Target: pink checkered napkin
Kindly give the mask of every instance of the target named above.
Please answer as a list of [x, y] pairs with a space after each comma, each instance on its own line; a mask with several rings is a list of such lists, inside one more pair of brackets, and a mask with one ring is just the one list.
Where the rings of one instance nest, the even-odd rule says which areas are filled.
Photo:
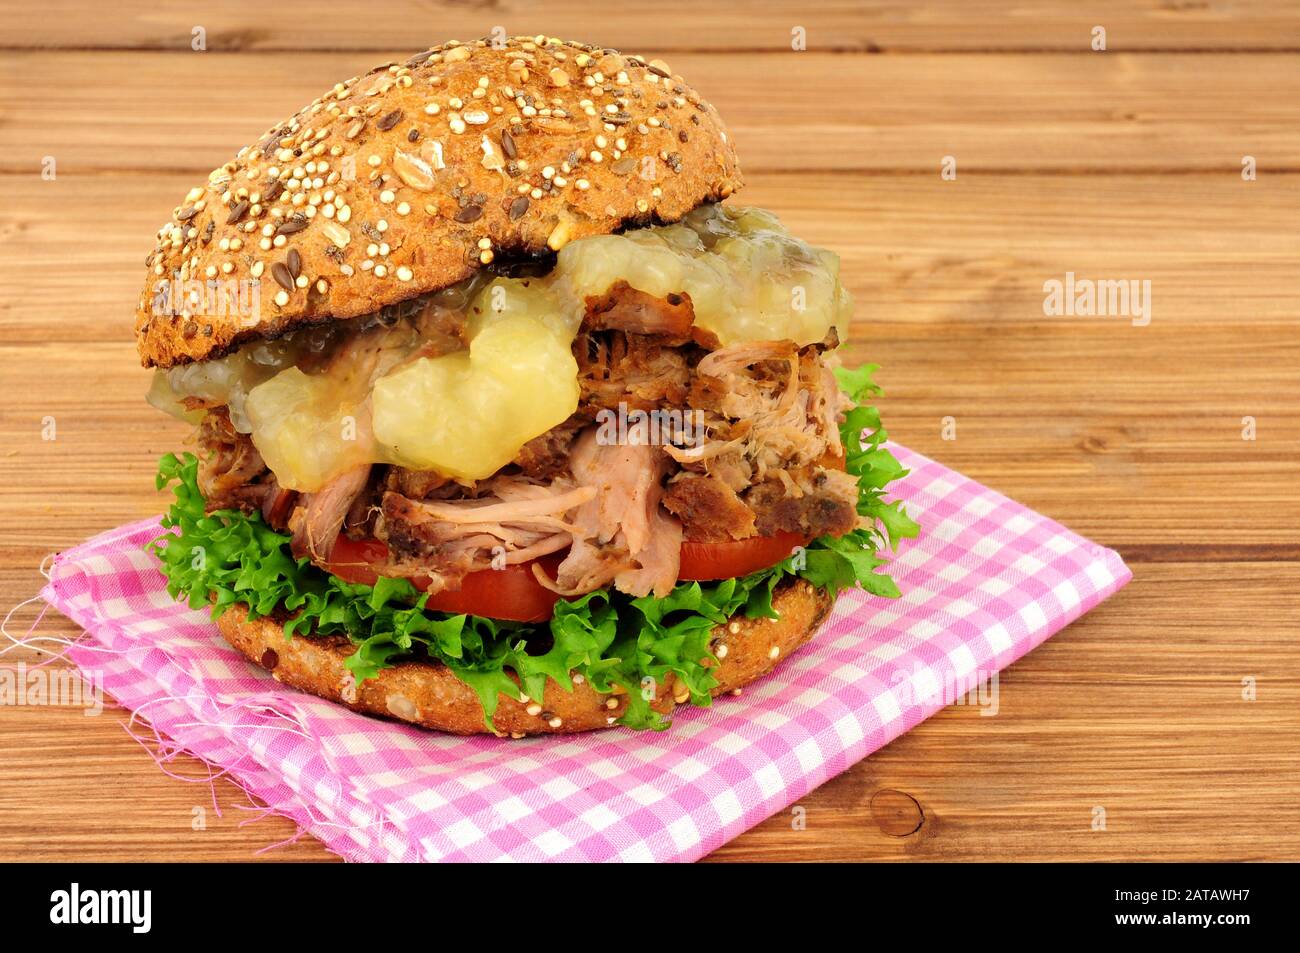
[[895, 446], [894, 451], [912, 473], [894, 487], [924, 528], [920, 540], [905, 541], [891, 571], [905, 595], [898, 601], [847, 592], [814, 640], [739, 698], [724, 697], [707, 710], [679, 708], [672, 729], [658, 734], [620, 729], [587, 735], [538, 737], [520, 741], [444, 736], [365, 717], [281, 686], [226, 645], [207, 616], [170, 600], [153, 558], [140, 547], [159, 532], [156, 521], [137, 522], [102, 535], [58, 556], [43, 597], [87, 631], [70, 654], [81, 668], [102, 670], [105, 690], [185, 750], [222, 769], [273, 810], [288, 816], [339, 854], [354, 860], [689, 860], [698, 858], [793, 802], [962, 695], [1118, 590], [1132, 576], [1117, 554], [920, 455]]

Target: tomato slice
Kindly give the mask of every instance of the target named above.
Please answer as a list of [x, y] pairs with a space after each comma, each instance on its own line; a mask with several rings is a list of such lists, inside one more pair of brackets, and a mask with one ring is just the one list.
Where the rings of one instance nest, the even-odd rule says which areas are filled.
[[370, 538], [359, 541], [350, 540], [346, 535], [340, 534], [335, 544], [327, 567], [328, 571], [347, 582], [374, 586], [379, 574], [375, 567], [384, 564], [389, 556], [386, 544], [376, 539]]
[[[466, 574], [458, 590], [444, 590], [431, 594], [426, 604], [429, 609], [455, 614], [464, 613], [502, 620], [537, 622], [549, 620], [560, 595], [538, 583], [531, 568], [536, 562], [552, 577], [563, 553], [497, 570], [487, 569]], [[679, 579], [687, 581], [710, 581], [742, 576], [771, 566], [790, 556], [796, 547], [808, 544], [808, 537], [795, 532], [784, 532], [770, 536], [714, 543], [684, 541], [681, 548]], [[389, 554], [384, 542], [374, 539], [354, 541], [340, 534], [327, 567], [330, 572], [347, 582], [374, 585]], [[419, 589], [428, 591], [429, 577], [414, 577], [411, 581]]]
[[[499, 570], [490, 568], [466, 574], [458, 590], [443, 590], [430, 595], [426, 604], [428, 608], [453, 614], [466, 613], [501, 620], [532, 622], [546, 621], [552, 617], [554, 605], [562, 597], [537, 582], [532, 570], [533, 563], [538, 563], [552, 576], [561, 557], [555, 555], [524, 563], [511, 565]], [[374, 538], [356, 542], [341, 535], [337, 541], [327, 568], [331, 573], [348, 582], [374, 585], [379, 575], [376, 568], [387, 561], [388, 551], [385, 543]], [[430, 584], [429, 577], [414, 577], [411, 581], [419, 589], [427, 590]]]
[[767, 537], [759, 536], [741, 540], [718, 542], [700, 542], [684, 541], [681, 548], [680, 579], [704, 581], [726, 579], [745, 575], [774, 565], [791, 555], [796, 547], [806, 545], [809, 541], [808, 537], [796, 532], [782, 532]]
[[562, 598], [559, 594], [541, 585], [532, 572], [533, 563], [541, 564], [552, 577], [560, 559], [543, 557], [526, 563], [509, 565], [500, 570], [486, 569], [470, 573], [463, 577], [459, 590], [445, 590], [430, 596], [427, 604], [429, 608], [445, 612], [474, 614], [496, 619], [526, 622], [538, 622], [551, 620], [555, 604]]

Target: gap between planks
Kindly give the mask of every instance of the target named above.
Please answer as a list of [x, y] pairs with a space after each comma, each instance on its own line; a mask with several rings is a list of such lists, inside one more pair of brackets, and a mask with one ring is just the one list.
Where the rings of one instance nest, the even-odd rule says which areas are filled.
[[[1066, 166], [975, 168], [961, 171], [962, 178], [1045, 177], [1097, 178], [1118, 177], [1185, 177], [1221, 174], [1240, 174], [1240, 167], [1208, 165], [1200, 166], [1169, 167], [1123, 166], [1100, 167], [1088, 166]], [[828, 177], [879, 178], [932, 178], [938, 175], [936, 169], [913, 167], [827, 168], [764, 166], [755, 173], [767, 176], [791, 176], [812, 174]], [[71, 178], [89, 178], [109, 176], [136, 177], [157, 177], [165, 175], [192, 176], [200, 173], [198, 168], [174, 166], [153, 168], [125, 167], [82, 169], [59, 174]], [[1290, 176], [1300, 174], [1300, 164], [1277, 166], [1257, 166], [1258, 174]], [[39, 176], [39, 172], [0, 168], [0, 179]]]
[[[867, 43], [858, 45], [816, 46], [815, 53], [839, 56], [903, 56], [948, 55], [1000, 56], [1067, 55], [1092, 56], [1109, 54], [1160, 55], [1200, 55], [1233, 54], [1293, 56], [1300, 52], [1300, 47], [1254, 46], [1249, 45], [1214, 47], [1142, 46], [1112, 46], [1100, 52], [1085, 46], [991, 46], [981, 47], [937, 46], [930, 47], [904, 46], [893, 47]], [[187, 46], [84, 44], [16, 44], [0, 43], [0, 52], [139, 53], [189, 54], [195, 52]], [[210, 46], [205, 52], [227, 55], [261, 55], [383, 53], [391, 51], [391, 44], [381, 45], [245, 46]], [[671, 55], [748, 56], [790, 54], [790, 49], [753, 46], [722, 47], [658, 45], [638, 48], [637, 53], [648, 58]]]

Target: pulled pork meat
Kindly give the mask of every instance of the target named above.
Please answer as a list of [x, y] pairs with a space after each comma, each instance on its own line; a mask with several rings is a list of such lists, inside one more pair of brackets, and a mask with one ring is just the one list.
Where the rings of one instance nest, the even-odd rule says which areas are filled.
[[843, 456], [837, 421], [851, 403], [842, 395], [822, 354], [839, 343], [832, 337], [819, 344], [798, 348], [790, 341], [737, 344], [708, 352], [695, 367], [689, 404], [703, 414], [707, 438], [687, 448], [666, 448], [680, 468], [671, 480], [663, 505], [685, 521], [689, 540], [715, 542], [786, 531], [813, 537], [826, 534], [841, 535], [856, 527], [857, 482], [837, 467]]
[[[784, 532], [814, 536], [845, 533], [858, 526], [856, 481], [843, 471], [838, 423], [848, 406], [823, 355], [838, 344], [833, 331], [826, 341], [800, 348], [788, 340], [723, 346], [695, 325], [689, 295], [655, 298], [618, 283], [606, 294], [589, 300], [586, 318], [573, 343], [581, 393], [578, 409], [569, 419], [525, 444], [514, 461], [489, 479], [470, 483], [398, 466], [369, 465], [344, 473], [313, 494], [281, 492], [248, 436], [235, 432], [224, 408], [210, 408], [200, 428], [200, 484], [211, 508], [259, 509], [274, 527], [292, 532], [292, 552], [325, 564], [340, 533], [355, 539], [377, 537], [389, 546], [388, 576], [428, 577], [432, 591], [458, 588], [465, 573], [562, 554], [553, 578], [533, 564], [540, 583], [569, 597], [611, 586], [636, 596], [667, 594], [677, 582], [681, 541], [721, 542]], [[601, 440], [602, 419], [629, 412], [676, 411], [668, 442]]]
[[269, 520], [282, 518], [294, 494], [281, 490], [249, 436], [235, 430], [225, 407], [208, 408], [198, 428], [197, 442], [200, 449], [197, 479], [209, 512], [222, 509], [235, 509], [247, 513], [258, 511]]
[[667, 595], [677, 582], [682, 535], [681, 524], [661, 509], [662, 481], [669, 460], [659, 448], [645, 445], [604, 445], [598, 440], [596, 428], [588, 428], [577, 441], [569, 462], [576, 483], [591, 495], [574, 513], [571, 548], [559, 568], [554, 585], [540, 572], [537, 579], [564, 595], [575, 596], [614, 584], [619, 590], [640, 596], [653, 591], [659, 598]]
[[364, 465], [337, 476], [316, 492], [302, 495], [288, 520], [288, 527], [292, 532], [291, 550], [296, 558], [309, 557], [320, 563], [329, 559], [346, 519], [369, 482], [371, 465]]
[[463, 574], [496, 565], [526, 562], [568, 547], [578, 528], [565, 515], [593, 499], [597, 490], [562, 478], [543, 484], [518, 475], [500, 475], [476, 485], [473, 497], [443, 500], [415, 500], [392, 491], [384, 491], [375, 534], [389, 545], [391, 575], [428, 576], [434, 583], [431, 589], [457, 588]]

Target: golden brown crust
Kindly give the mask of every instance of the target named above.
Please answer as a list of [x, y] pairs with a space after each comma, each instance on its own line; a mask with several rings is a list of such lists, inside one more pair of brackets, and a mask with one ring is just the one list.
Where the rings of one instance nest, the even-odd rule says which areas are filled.
[[[675, 221], [700, 203], [725, 199], [742, 184], [735, 153], [716, 111], [662, 62], [538, 36], [445, 45], [341, 83], [236, 155], [188, 193], [159, 232], [136, 316], [137, 345], [144, 366], [167, 366], [219, 356], [245, 340], [281, 333], [294, 325], [359, 315], [463, 280], [498, 254], [541, 254], [586, 235], [609, 233], [626, 225]], [[212, 290], [188, 314], [184, 298], [197, 288], [184, 282], [219, 282], [228, 294], [243, 287], [245, 299], [218, 303]], [[182, 291], [160, 304], [159, 289]]]
[[[406, 721], [431, 729], [461, 734], [486, 733], [483, 711], [476, 694], [440, 663], [402, 662], [357, 686], [343, 661], [354, 649], [344, 637], [286, 638], [279, 623], [266, 617], [249, 623], [243, 606], [235, 606], [222, 615], [217, 623], [225, 639], [251, 661], [269, 670], [278, 681], [361, 712]], [[740, 615], [714, 630], [713, 651], [719, 658], [715, 696], [739, 689], [767, 673], [811, 637], [829, 613], [834, 598], [800, 579], [778, 585], [772, 603], [781, 616], [778, 620], [748, 619]], [[601, 695], [587, 683], [575, 684], [572, 694], [549, 680], [543, 699], [522, 701], [501, 697], [493, 721], [499, 733], [519, 737], [530, 734], [579, 732], [609, 727], [626, 708], [621, 694]], [[654, 709], [665, 714], [687, 699], [673, 697], [680, 690], [671, 677], [658, 688]]]

